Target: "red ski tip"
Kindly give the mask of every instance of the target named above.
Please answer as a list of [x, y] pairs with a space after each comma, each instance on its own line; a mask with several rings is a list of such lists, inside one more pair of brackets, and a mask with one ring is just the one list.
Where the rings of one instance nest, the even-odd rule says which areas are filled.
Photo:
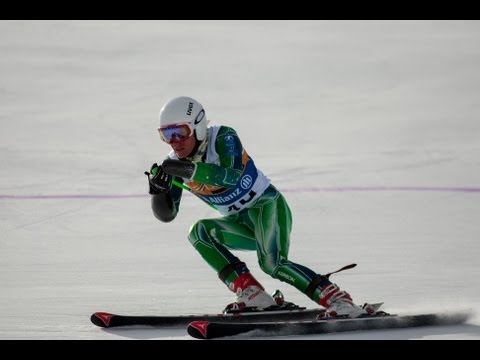
[[189, 327], [193, 328], [199, 332], [206, 340], [207, 337], [207, 329], [209, 322], [207, 321], [194, 321], [189, 324]]
[[113, 316], [114, 315], [106, 312], [97, 312], [93, 314], [99, 319], [101, 320], [105, 327], [109, 327], [110, 321]]

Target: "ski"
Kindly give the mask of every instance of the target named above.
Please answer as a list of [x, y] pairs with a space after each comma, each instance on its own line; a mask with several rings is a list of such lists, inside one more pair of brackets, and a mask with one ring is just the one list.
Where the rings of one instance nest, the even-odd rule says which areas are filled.
[[357, 318], [331, 318], [327, 320], [291, 321], [282, 321], [278, 322], [274, 321], [251, 323], [246, 322], [238, 323], [233, 321], [229, 322], [217, 321], [194, 321], [188, 325], [187, 330], [190, 336], [199, 339], [212, 339], [243, 334], [247, 336], [283, 336], [317, 334], [352, 331], [367, 330], [389, 329], [413, 327], [444, 325], [451, 325], [464, 323], [469, 317], [470, 313], [435, 314], [437, 313], [413, 315], [390, 315], [379, 311], [378, 315], [373, 315]]
[[283, 310], [255, 311], [247, 312], [220, 314], [167, 315], [137, 316], [112, 314], [107, 312], [96, 312], [91, 315], [91, 322], [100, 327], [108, 328], [124, 326], [133, 326], [137, 325], [142, 326], [167, 327], [180, 327], [185, 326], [194, 321], [200, 321], [221, 322], [226, 323], [230, 322], [241, 323], [247, 323], [267, 321], [298, 320], [298, 321], [315, 319], [317, 315], [324, 311], [320, 308], [316, 309], [308, 309], [300, 307], [295, 309]]

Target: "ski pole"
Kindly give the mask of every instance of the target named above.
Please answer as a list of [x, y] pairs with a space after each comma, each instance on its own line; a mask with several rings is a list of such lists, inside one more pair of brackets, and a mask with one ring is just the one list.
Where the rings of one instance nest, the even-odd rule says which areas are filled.
[[[172, 179], [172, 184], [191, 193], [193, 194], [190, 188], [185, 185], [184, 184], [179, 182], [174, 179]], [[217, 210], [216, 206], [212, 204], [207, 202], [202, 198], [199, 198], [203, 201], [208, 205], [214, 209]]]
[[[179, 182], [172, 178], [172, 184], [193, 194], [194, 195], [195, 195], [191, 190], [191, 189], [182, 183]], [[213, 208], [213, 209], [218, 210], [214, 204], [209, 203], [202, 198], [199, 198], [203, 201], [208, 205]], [[144, 174], [148, 176], [151, 174], [147, 171], [145, 171]], [[156, 170], [155, 173], [152, 170], [152, 174], [156, 174]]]

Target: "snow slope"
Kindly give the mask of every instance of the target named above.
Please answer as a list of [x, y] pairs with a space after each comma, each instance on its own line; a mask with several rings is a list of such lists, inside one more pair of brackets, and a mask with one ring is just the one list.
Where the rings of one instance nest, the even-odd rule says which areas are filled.
[[[359, 303], [384, 301], [386, 310], [402, 314], [457, 309], [480, 310], [480, 222], [480, 22], [467, 21], [0, 21], [0, 339], [189, 339], [184, 330], [121, 329], [104, 331], [91, 325], [88, 317], [94, 310], [134, 314], [161, 314], [217, 312], [234, 299], [215, 274], [200, 258], [186, 239], [189, 226], [199, 218], [217, 216], [214, 211], [187, 193], [184, 197], [180, 215], [172, 224], [158, 223], [151, 212], [144, 171], [170, 151], [156, 133], [158, 110], [171, 96], [190, 95], [204, 104], [211, 123], [234, 126], [251, 156], [289, 201], [294, 217], [290, 259], [325, 273], [355, 261], [359, 267], [331, 277]], [[480, 339], [480, 318], [476, 314], [469, 323], [461, 326], [307, 336], [303, 339]], [[288, 299], [309, 307], [316, 305], [296, 290], [261, 273], [254, 253], [238, 253], [268, 290], [281, 289]]]

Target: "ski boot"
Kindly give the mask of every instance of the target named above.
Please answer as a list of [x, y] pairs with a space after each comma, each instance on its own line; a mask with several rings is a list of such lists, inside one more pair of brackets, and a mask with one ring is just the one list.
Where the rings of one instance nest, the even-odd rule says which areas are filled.
[[334, 283], [331, 283], [321, 288], [320, 296], [318, 302], [321, 305], [326, 308], [326, 312], [322, 312], [323, 318], [354, 318], [368, 315], [368, 311], [354, 303], [351, 297], [347, 292], [342, 290]]
[[246, 312], [267, 310], [269, 308], [277, 306], [277, 302], [273, 297], [266, 293], [262, 285], [248, 272], [241, 275], [229, 285], [230, 290], [231, 290], [237, 294], [237, 301], [227, 305], [223, 311], [223, 313], [231, 313]]

